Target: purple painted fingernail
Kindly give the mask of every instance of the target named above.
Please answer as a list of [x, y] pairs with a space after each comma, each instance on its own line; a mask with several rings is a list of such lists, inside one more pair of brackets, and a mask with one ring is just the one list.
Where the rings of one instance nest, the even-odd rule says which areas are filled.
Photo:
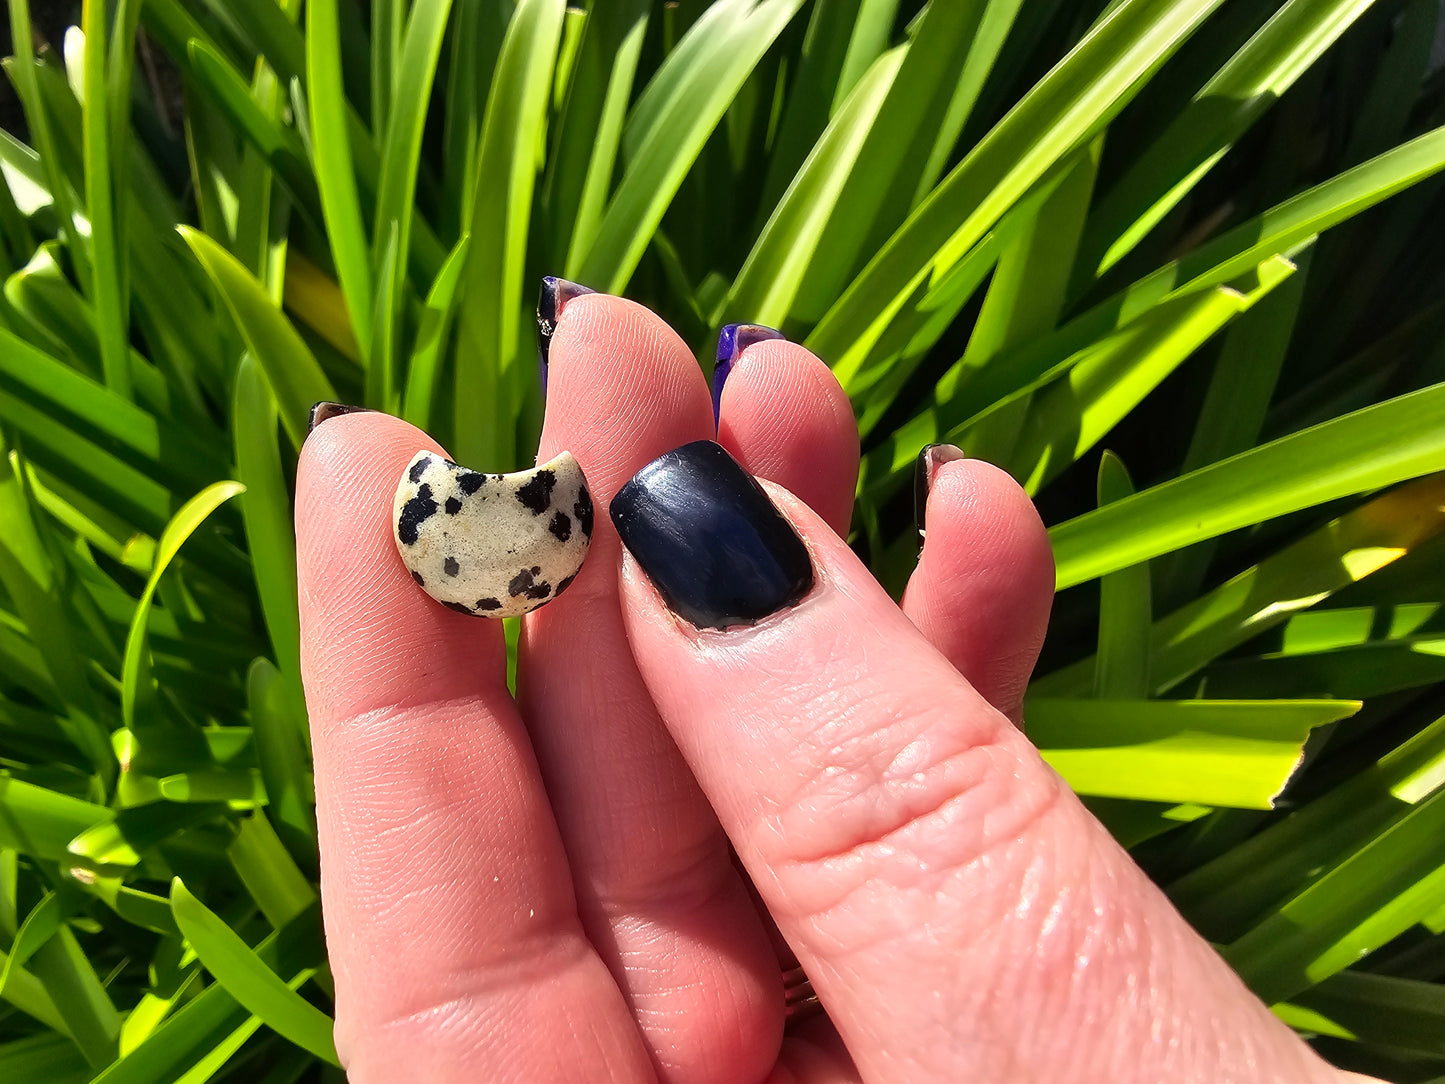
[[550, 344], [560, 318], [566, 305], [578, 296], [595, 293], [593, 289], [553, 276], [545, 276], [542, 280], [536, 310], [538, 337], [538, 349], [541, 385], [544, 396], [546, 392]]
[[723, 388], [737, 358], [750, 346], [758, 342], [777, 339], [785, 339], [783, 333], [772, 328], [756, 324], [730, 324], [723, 327], [719, 333], [712, 387], [712, 400], [715, 422], [720, 418], [720, 404]]

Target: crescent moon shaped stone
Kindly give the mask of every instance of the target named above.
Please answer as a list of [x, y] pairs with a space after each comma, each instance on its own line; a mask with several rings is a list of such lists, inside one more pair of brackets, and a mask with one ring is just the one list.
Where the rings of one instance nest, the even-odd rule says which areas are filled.
[[433, 452], [421, 451], [410, 461], [401, 478], [394, 501], [394, 532], [400, 557], [418, 585], [439, 602], [462, 613], [497, 618], [523, 615], [556, 597], [573, 581], [589, 549], [595, 513], [583, 470], [569, 451], [530, 470], [507, 474], [488, 474], [467, 469]]

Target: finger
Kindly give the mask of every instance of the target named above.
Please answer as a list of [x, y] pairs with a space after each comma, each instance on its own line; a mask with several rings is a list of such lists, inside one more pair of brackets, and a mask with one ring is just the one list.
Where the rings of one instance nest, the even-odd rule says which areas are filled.
[[579, 906], [587, 931], [626, 994], [663, 1079], [692, 1084], [760, 1079], [777, 1054], [783, 1011], [782, 976], [714, 815], [660, 720], [632, 660], [620, 619], [616, 573], [620, 544], [605, 514], [606, 502], [639, 466], [679, 442], [710, 434], [713, 426], [709, 399], [697, 364], [680, 339], [657, 317], [637, 304], [604, 295], [577, 296], [558, 314], [550, 346], [548, 397], [541, 456], [568, 448], [582, 464], [599, 507], [589, 559], [565, 595], [529, 617], [526, 627], [517, 688], [574, 872]]
[[329, 952], [337, 989], [337, 1045], [353, 1081], [426, 1081], [651, 1079], [651, 1067], [625, 1004], [578, 922], [564, 854], [521, 722], [506, 689], [504, 646], [498, 623], [452, 612], [423, 594], [403, 567], [391, 531], [392, 500], [403, 469], [418, 449], [440, 450], [428, 437], [394, 417], [358, 412], [321, 423], [304, 444], [298, 468], [296, 517], [303, 673], [313, 736], [324, 911]]
[[715, 444], [681, 448], [644, 468], [610, 507], [630, 554], [622, 571], [624, 615], [634, 653], [654, 700], [866, 1080], [1309, 1080], [1321, 1078], [1322, 1064], [1260, 1004], [1171, 907], [1002, 715], [990, 707], [900, 612], [843, 542], [801, 502], [776, 487], [768, 488], [786, 519]]
[[831, 370], [803, 346], [779, 339], [754, 342], [736, 356], [722, 388], [717, 440], [752, 473], [784, 486], [814, 509], [839, 535], [846, 536], [851, 517], [859, 463], [858, 428], [849, 400]]
[[985, 700], [1019, 724], [1023, 696], [1044, 638], [1053, 596], [1054, 566], [1047, 534], [1028, 496], [1005, 471], [981, 461], [964, 459], [958, 449], [942, 444], [924, 450], [919, 459], [919, 524], [926, 529], [921, 556], [903, 597], [902, 609], [928, 641], [955, 666]]

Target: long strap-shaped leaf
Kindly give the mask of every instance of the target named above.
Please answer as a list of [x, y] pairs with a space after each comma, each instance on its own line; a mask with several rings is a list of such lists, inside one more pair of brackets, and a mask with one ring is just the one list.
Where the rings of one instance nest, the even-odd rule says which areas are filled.
[[828, 312], [808, 340], [809, 347], [832, 364], [866, 352], [911, 293], [931, 276], [939, 276], [966, 253], [1000, 217], [1062, 158], [1104, 126], [1143, 85], [1147, 77], [1183, 43], [1220, 0], [1126, 0], [1096, 24], [1080, 44], [1014, 108], [915, 211]]
[[314, 0], [306, 5], [306, 61], [314, 168], [336, 267], [363, 358], [370, 359], [372, 289], [367, 234], [360, 206], [347, 123], [348, 110], [341, 68], [341, 43], [337, 0]]
[[1082, 255], [1086, 265], [1080, 270], [1090, 276], [1103, 273], [1123, 256], [1187, 194], [1232, 145], [1372, 4], [1375, 0], [1290, 0], [1198, 93], [1104, 199], [1091, 220]]
[[154, 564], [148, 581], [135, 610], [126, 643], [121, 692], [122, 714], [127, 729], [135, 727], [137, 700], [144, 694], [145, 672], [147, 668], [147, 622], [153, 597], [161, 576], [184, 542], [214, 510], [227, 500], [244, 491], [244, 485], [234, 481], [222, 481], [207, 487], [190, 500], [177, 512], [160, 537]]
[[304, 441], [308, 411], [315, 402], [337, 398], [330, 382], [303, 340], [258, 281], [237, 260], [213, 239], [184, 225], [178, 229], [207, 272], [234, 317], [243, 337], [265, 371], [277, 398], [282, 423], [297, 448]]
[[523, 277], [536, 174], [538, 132], [543, 126], [565, 11], [563, 0], [521, 0], [508, 28], [487, 102], [471, 202], [467, 266], [461, 286], [466, 303], [460, 311], [455, 394], [455, 429], [450, 447], [460, 461], [507, 469], [513, 457], [515, 415], [521, 398], [520, 350]]
[[[629, 151], [629, 165], [578, 274], [582, 282], [613, 293], [625, 288], [672, 199], [701, 150], [756, 65], [802, 5], [802, 0], [765, 0], [736, 20], [736, 10], [746, 8], [751, 0], [721, 0], [694, 25], [639, 101], [623, 139]], [[724, 14], [733, 19], [718, 28]]]
[[297, 994], [223, 921], [186, 889], [178, 877], [172, 884], [172, 908], [181, 931], [209, 972], [244, 1007], [281, 1035], [331, 1064], [340, 1066], [332, 1036], [333, 1021]]
[[1285, 437], [1066, 522], [1050, 531], [1057, 564], [1057, 583], [1060, 589], [1214, 536], [1271, 518], [1445, 468], [1445, 385], [1435, 385]]
[[1349, 717], [1359, 710], [1360, 701], [1320, 700], [1076, 700], [1041, 700], [1030, 703], [1028, 718], [1030, 739], [1078, 793], [1096, 796], [1269, 809], [1302, 760], [1303, 745], [1312, 729]]

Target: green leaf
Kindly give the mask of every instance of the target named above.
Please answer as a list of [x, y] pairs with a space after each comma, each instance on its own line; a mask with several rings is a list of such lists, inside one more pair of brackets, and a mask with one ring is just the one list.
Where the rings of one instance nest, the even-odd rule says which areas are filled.
[[1045, 758], [1080, 794], [1148, 801], [1269, 809], [1301, 761], [1303, 745], [1313, 728], [1346, 718], [1360, 709], [1358, 701], [1231, 701], [1031, 700], [1026, 711], [1029, 737]]
[[176, 513], [159, 538], [154, 564], [142, 595], [136, 606], [127, 637], [121, 687], [121, 704], [124, 726], [134, 729], [137, 703], [143, 695], [149, 699], [149, 674], [147, 636], [147, 625], [153, 598], [162, 575], [183, 544], [215, 509], [232, 497], [245, 491], [245, 487], [239, 481], [216, 482], [194, 496]]
[[363, 359], [370, 357], [372, 286], [368, 254], [369, 245], [357, 189], [342, 70], [338, 0], [314, 0], [306, 5], [306, 65], [310, 131], [314, 167], [333, 256]]
[[547, 236], [545, 247], [552, 265], [568, 277], [579, 275], [581, 262], [592, 244], [609, 195], [624, 126], [649, 21], [647, 0], [617, 0], [590, 6], [548, 162], [549, 173], [544, 194], [545, 215], [541, 225]]
[[1316, 883], [1351, 854], [1382, 835], [1438, 790], [1445, 779], [1445, 720], [1436, 720], [1376, 762], [1364, 767], [1318, 798], [1167, 885], [1169, 895], [1202, 934], [1216, 941], [1234, 941], [1293, 896]]
[[[1107, 575], [1102, 579], [1099, 609], [1099, 647], [1095, 662], [1094, 695], [1100, 699], [1143, 699], [1149, 696], [1149, 637], [1152, 614], [1149, 564], [1145, 562]], [[1098, 499], [1101, 507], [1133, 494], [1135, 489], [1122, 460], [1106, 450], [1101, 458], [1098, 475]]]
[[907, 53], [901, 47], [881, 55], [839, 109], [774, 209], [733, 284], [724, 308], [724, 319], [742, 319], [781, 328], [786, 325], [814, 253], [836, 209], [845, 184], [864, 146]]
[[249, 353], [238, 364], [232, 415], [238, 482], [246, 488], [240, 503], [250, 557], [263, 612], [277, 660], [293, 680], [299, 680], [300, 657], [295, 545], [291, 501], [278, 444], [276, 403], [265, 376]]
[[464, 233], [443, 265], [425, 300], [412, 354], [408, 364], [402, 416], [422, 430], [429, 430], [438, 377], [460, 298], [459, 288], [467, 263], [470, 235]]
[[178, 877], [172, 884], [172, 906], [182, 932], [206, 968], [236, 1001], [284, 1037], [332, 1065], [339, 1065], [332, 1037], [333, 1021], [298, 995], [228, 926], [187, 890]]
[[15, 935], [8, 954], [0, 970], [0, 998], [4, 997], [11, 977], [21, 969], [34, 953], [60, 929], [64, 919], [59, 898], [55, 893], [49, 891], [31, 911], [20, 926]]
[[39, 1034], [0, 1045], [0, 1076], [12, 1081], [43, 1081], [47, 1084], [81, 1084], [91, 1078], [91, 1072], [71, 1041], [63, 1035], [51, 1034]]
[[[187, 1071], [208, 1058], [217, 1057], [215, 1069], [247, 1038], [257, 1023], [224, 986], [218, 983], [196, 995], [131, 1051], [94, 1079], [94, 1084], [144, 1084], [185, 1079]], [[309, 976], [324, 957], [319, 909], [313, 907], [247, 952], [275, 975]], [[248, 1028], [248, 1018], [255, 1022]]]
[[514, 461], [514, 418], [521, 401], [521, 320], [527, 236], [536, 177], [536, 141], [546, 111], [564, 12], [563, 0], [522, 0], [509, 26], [487, 103], [478, 153], [471, 218], [465, 230], [470, 236], [463, 287], [467, 302], [460, 313], [456, 367], [454, 435], [450, 446], [460, 462], [492, 465], [499, 470]]
[[1296, 1006], [1310, 1011], [1315, 1031], [1321, 1018], [1334, 1026], [1334, 1033], [1347, 1038], [1445, 1055], [1445, 985], [1354, 970], [1343, 970], [1296, 996], [1292, 1005], [1277, 1006], [1276, 1011], [1288, 1022], [1292, 1022], [1288, 1010]]
[[35, 858], [64, 863], [70, 858], [68, 847], [71, 841], [85, 831], [114, 820], [114, 810], [28, 783], [5, 774], [0, 774], [0, 845]]
[[[1181, 471], [1185, 474], [1246, 450], [1257, 444], [1303, 299], [1310, 248], [1299, 261], [1300, 272], [1238, 318], [1229, 329], [1212, 375]], [[1196, 593], [1215, 548], [1210, 542], [1178, 552], [1158, 569], [1163, 597], [1189, 597]]]
[[212, 239], [186, 226], [178, 230], [202, 264], [231, 313], [247, 344], [265, 371], [278, 402], [282, 424], [298, 449], [304, 439], [310, 407], [319, 400], [336, 401], [336, 392], [309, 349], [260, 284], [239, 262]]
[[808, 346], [830, 363], [845, 363], [870, 349], [914, 290], [931, 278], [936, 281], [986, 234], [1010, 207], [1074, 149], [1095, 136], [1217, 4], [1219, 0], [1125, 0], [1109, 18], [1096, 23], [1080, 44], [1046, 76], [916, 209], [827, 312], [808, 339]]
[[1074, 519], [1051, 530], [1060, 589], [1256, 522], [1445, 468], [1445, 384], [1393, 399], [1275, 441]]
[[[372, 235], [372, 269], [379, 276], [395, 227], [395, 250], [401, 257], [394, 258], [393, 275], [404, 280], [410, 246], [422, 141], [438, 61], [452, 0], [417, 0], [407, 21], [404, 38], [399, 26], [392, 27], [400, 39], [400, 54], [395, 69], [397, 82], [381, 149], [381, 165]], [[402, 314], [389, 309], [377, 317], [380, 322], [394, 327]], [[377, 12], [392, 11], [392, 4], [380, 2], [373, 6]], [[392, 285], [394, 306], [402, 295], [398, 284]]]
[[1330, 870], [1223, 949], [1224, 956], [1267, 1004], [1291, 998], [1399, 935], [1445, 904], [1445, 791], [1438, 791], [1413, 807], [1389, 827], [1340, 859]]
[[84, 40], [82, 116], [85, 153], [86, 207], [93, 261], [91, 287], [99, 330], [106, 384], [124, 398], [131, 396], [128, 348], [128, 293], [122, 228], [124, 219], [115, 212], [124, 199], [113, 186], [125, 177], [126, 170], [113, 168], [112, 143], [115, 132], [109, 111], [129, 106], [126, 100], [110, 104], [106, 65], [106, 6], [103, 0], [85, 0], [82, 10]]
[[1083, 269], [1100, 276], [1121, 258], [1184, 197], [1240, 137], [1373, 4], [1374, 0], [1291, 0], [1211, 78], [1111, 190], [1091, 219]]
[[620, 293], [627, 285], [669, 204], [696, 158], [758, 62], [801, 7], [803, 0], [763, 0], [754, 7], [750, 0], [720, 0], [707, 10], [664, 64], [635, 107], [623, 137], [628, 166], [576, 275], [579, 280], [609, 293]]
[[293, 682], [282, 676], [267, 659], [255, 659], [249, 668], [246, 679], [246, 696], [255, 736], [256, 754], [271, 815], [291, 854], [311, 868], [316, 864], [316, 827], [314, 807], [315, 797], [308, 777], [306, 720], [304, 708]]

